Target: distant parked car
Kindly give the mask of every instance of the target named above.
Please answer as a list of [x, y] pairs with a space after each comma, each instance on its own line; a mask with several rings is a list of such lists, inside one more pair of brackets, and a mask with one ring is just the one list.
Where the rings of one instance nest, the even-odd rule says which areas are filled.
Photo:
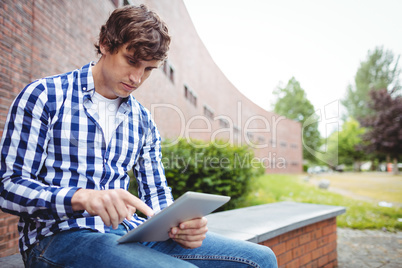
[[327, 171], [327, 168], [322, 166], [312, 166], [314, 167], [309, 167], [307, 171], [310, 174], [317, 174], [322, 173]]
[[345, 169], [345, 165], [343, 164], [339, 165], [334, 167], [334, 171], [341, 172], [343, 172]]

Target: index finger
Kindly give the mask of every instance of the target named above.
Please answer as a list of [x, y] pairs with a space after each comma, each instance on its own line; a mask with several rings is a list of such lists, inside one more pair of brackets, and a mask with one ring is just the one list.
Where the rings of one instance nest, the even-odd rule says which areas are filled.
[[130, 193], [126, 191], [127, 194], [126, 194], [124, 199], [125, 203], [134, 207], [138, 210], [145, 214], [146, 216], [150, 217], [154, 215], [154, 211], [146, 204], [140, 199]]

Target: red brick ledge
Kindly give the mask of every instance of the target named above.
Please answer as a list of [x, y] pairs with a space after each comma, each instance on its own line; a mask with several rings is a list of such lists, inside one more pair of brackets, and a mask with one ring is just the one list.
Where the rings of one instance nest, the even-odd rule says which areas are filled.
[[287, 202], [268, 204], [211, 214], [207, 217], [209, 230], [229, 237], [246, 240], [268, 246], [272, 249], [277, 257], [279, 267], [337, 267], [337, 250], [336, 217], [346, 211], [344, 207], [299, 203]]
[[277, 257], [279, 267], [337, 267], [337, 248], [336, 217], [322, 221], [297, 229], [260, 243], [271, 248]]

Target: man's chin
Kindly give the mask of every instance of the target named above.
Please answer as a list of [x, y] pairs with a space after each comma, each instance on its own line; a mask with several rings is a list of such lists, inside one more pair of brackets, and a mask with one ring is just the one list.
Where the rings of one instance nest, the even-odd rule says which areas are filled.
[[124, 98], [128, 97], [133, 91], [128, 91], [119, 89], [119, 90], [114, 91], [114, 92], [117, 97]]

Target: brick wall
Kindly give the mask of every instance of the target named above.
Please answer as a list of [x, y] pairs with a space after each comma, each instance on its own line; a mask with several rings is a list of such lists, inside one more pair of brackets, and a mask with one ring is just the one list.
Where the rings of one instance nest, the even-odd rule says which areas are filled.
[[[155, 120], [163, 137], [173, 139], [182, 133], [184, 126], [193, 130], [189, 136], [207, 140], [212, 138], [226, 139], [229, 134], [236, 145], [257, 145], [266, 144], [265, 148], [255, 148], [255, 155], [262, 160], [267, 171], [273, 173], [297, 173], [302, 171], [302, 148], [300, 124], [291, 120], [283, 119], [271, 112], [266, 111], [252, 102], [234, 87], [216, 65], [198, 36], [185, 7], [183, 1], [174, 1], [134, 0], [136, 4], [144, 2], [157, 11], [168, 24], [173, 37], [169, 57], [169, 63], [174, 69], [175, 77], [173, 82], [160, 70], [156, 70], [152, 76], [134, 95], [148, 108], [153, 111]], [[114, 8], [114, 4], [111, 0], [93, 1], [82, 1], [78, 0], [49, 2], [44, 0], [23, 0], [19, 1], [3, 0], [0, 4], [0, 72], [0, 136], [3, 129], [9, 106], [17, 94], [31, 81], [49, 75], [70, 71], [96, 59], [93, 44], [96, 40], [100, 27]], [[238, 135], [228, 130], [223, 132], [218, 119], [201, 118], [205, 104], [213, 109], [215, 117], [223, 116], [229, 118], [234, 127], [238, 127], [241, 131]], [[191, 105], [184, 95], [184, 84], [197, 94], [197, 106]], [[160, 104], [168, 104], [172, 107], [151, 109]], [[190, 121], [198, 116], [199, 120]], [[211, 128], [207, 131], [208, 123]]]
[[17, 229], [18, 217], [0, 211], [0, 258], [14, 254], [19, 252], [18, 247], [18, 239], [19, 237]]
[[114, 4], [110, 0], [96, 1], [83, 1], [77, 0], [61, 1], [31, 0], [1, 0], [0, 6], [0, 130], [1, 137], [8, 110], [15, 97], [26, 85], [34, 80], [42, 77], [66, 72], [82, 66], [92, 60], [97, 59], [93, 44], [96, 40], [100, 28], [114, 8]]
[[[162, 136], [174, 139], [181, 134], [183, 138], [187, 136], [198, 139], [209, 140], [214, 138], [226, 140], [232, 140], [234, 144], [253, 147], [257, 159], [261, 160], [269, 173], [302, 173], [302, 151], [301, 128], [300, 123], [279, 116], [256, 105], [239, 91], [226, 77], [212, 59], [197, 33], [183, 2], [178, 1], [132, 0], [136, 3], [144, 3], [156, 10], [169, 26], [169, 32], [173, 37], [169, 54], [168, 63], [174, 70], [174, 82], [170, 81], [169, 76], [164, 74], [162, 70], [158, 70], [152, 74], [151, 79], [147, 80], [138, 91], [132, 93], [143, 105], [151, 110]], [[197, 105], [193, 105], [185, 96], [184, 86], [188, 87], [197, 97]], [[227, 128], [222, 128], [219, 123], [218, 117], [228, 118], [231, 126]], [[204, 117], [204, 106], [209, 107], [213, 112], [213, 118]], [[155, 108], [158, 104], [168, 104], [170, 107]], [[233, 127], [239, 128], [239, 134], [234, 134]]]
[[272, 249], [277, 257], [279, 267], [337, 267], [337, 248], [336, 217], [323, 221], [319, 222], [297, 229], [260, 243], [269, 247]]
[[[267, 119], [269, 126], [257, 119], [248, 125], [253, 129], [263, 129], [254, 135], [254, 140], [263, 135], [263, 141], [270, 145], [264, 149], [256, 149], [256, 155], [260, 158], [265, 158], [268, 172], [302, 172], [302, 149], [300, 124], [287, 119], [282, 120], [277, 124], [272, 121], [273, 113], [265, 111], [250, 101], [235, 88], [215, 64], [198, 36], [182, 1], [169, 1], [141, 0], [136, 3], [145, 2], [153, 9], [157, 10], [168, 24], [173, 38], [169, 59], [170, 64], [174, 67], [175, 79], [172, 83], [161, 70], [156, 70], [152, 76], [134, 96], [150, 109], [152, 105], [169, 104], [180, 110], [187, 124], [192, 117], [202, 115], [204, 105], [211, 107], [217, 116], [227, 116], [243, 130], [253, 116], [260, 116]], [[0, 0], [0, 137], [2, 134], [9, 107], [16, 96], [26, 85], [37, 78], [70, 71], [96, 59], [93, 43], [95, 42], [101, 26], [115, 7], [115, 3], [122, 3], [122, 0], [60, 0], [56, 1], [36, 0]], [[16, 250], [16, 217], [1, 213], [0, 256]], [[154, 117], [163, 136], [171, 137], [177, 134], [181, 124], [176, 124], [177, 114], [174, 109], [160, 109], [154, 110]], [[198, 102], [197, 108], [190, 104], [184, 95], [184, 83], [197, 92]], [[212, 132], [219, 132], [219, 122], [215, 120], [208, 120], [213, 129], [207, 134], [202, 130], [194, 134], [196, 138], [210, 139]], [[205, 125], [202, 121], [193, 123], [194, 128], [205, 129]], [[243, 146], [246, 133], [242, 133], [240, 140]], [[286, 159], [285, 167], [282, 162], [278, 164], [281, 159]], [[266, 128], [270, 127], [270, 133], [265, 133]], [[285, 146], [280, 146], [281, 142], [285, 142]]]
[[[114, 4], [110, 0], [96, 1], [83, 1], [79, 0], [63, 1], [53, 1], [37, 0], [0, 0], [0, 7], [0, 135], [2, 134], [9, 107], [16, 96], [27, 84], [38, 78], [54, 74], [70, 71], [87, 63], [96, 57], [93, 44], [96, 40], [100, 28], [114, 8]], [[18, 217], [0, 211], [0, 257], [11, 255], [18, 252], [18, 234], [17, 227]]]

